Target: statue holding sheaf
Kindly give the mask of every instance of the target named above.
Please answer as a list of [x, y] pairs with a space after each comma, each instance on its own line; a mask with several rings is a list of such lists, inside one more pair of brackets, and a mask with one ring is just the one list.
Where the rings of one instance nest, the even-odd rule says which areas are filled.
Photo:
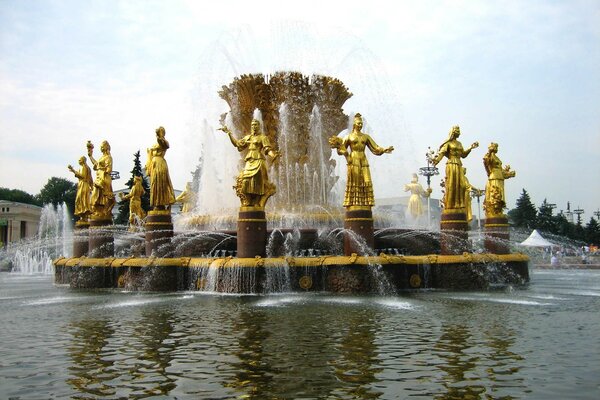
[[270, 157], [273, 163], [279, 157], [279, 153], [274, 149], [267, 135], [262, 133], [259, 120], [253, 119], [251, 123], [251, 132], [240, 139], [236, 139], [231, 131], [228, 127], [224, 126], [218, 129], [227, 134], [232, 144], [241, 152], [247, 149], [247, 152], [244, 158], [245, 164], [243, 169], [238, 176], [234, 188], [241, 202], [242, 207], [255, 207], [260, 209], [264, 208], [267, 201], [276, 191], [275, 185], [269, 181], [267, 170], [266, 156]]
[[484, 209], [488, 218], [502, 216], [506, 205], [504, 186], [504, 180], [515, 177], [516, 172], [510, 169], [510, 165], [502, 166], [502, 162], [497, 155], [498, 148], [498, 144], [492, 142], [489, 146], [486, 154], [483, 159], [484, 166], [488, 177], [485, 192]]

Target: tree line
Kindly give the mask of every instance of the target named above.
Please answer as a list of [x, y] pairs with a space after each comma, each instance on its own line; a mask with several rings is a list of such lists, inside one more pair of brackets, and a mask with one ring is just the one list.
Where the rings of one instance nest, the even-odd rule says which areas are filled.
[[521, 196], [516, 200], [516, 207], [507, 213], [511, 226], [529, 229], [536, 229], [542, 233], [546, 233], [563, 236], [574, 240], [596, 245], [600, 245], [600, 226], [597, 219], [591, 217], [588, 223], [584, 227], [582, 219], [579, 213], [575, 222], [569, 221], [564, 213], [560, 212], [555, 215], [553, 212], [553, 206], [545, 198], [538, 209], [533, 203], [527, 191], [523, 188]]

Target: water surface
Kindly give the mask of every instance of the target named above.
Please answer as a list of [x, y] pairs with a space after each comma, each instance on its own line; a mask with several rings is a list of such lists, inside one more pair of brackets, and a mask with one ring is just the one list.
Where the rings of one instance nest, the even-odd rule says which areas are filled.
[[53, 285], [50, 277], [0, 273], [0, 398], [25, 399], [70, 398], [93, 399], [144, 398], [265, 399], [600, 399], [600, 271], [532, 271], [528, 289], [487, 292], [458, 292], [428, 291], [388, 297], [317, 294], [283, 294], [264, 296], [238, 296], [190, 292], [168, 293], [136, 293], [116, 291], [81, 291]]

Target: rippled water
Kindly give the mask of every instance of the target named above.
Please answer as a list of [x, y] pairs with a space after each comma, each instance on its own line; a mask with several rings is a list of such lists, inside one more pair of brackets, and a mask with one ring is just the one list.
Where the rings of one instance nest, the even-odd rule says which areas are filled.
[[286, 294], [271, 296], [210, 295], [194, 293], [144, 294], [113, 291], [78, 291], [52, 285], [51, 278], [0, 274], [0, 399], [92, 398], [317, 399], [600, 399], [600, 271], [532, 271], [529, 289], [497, 292], [431, 292], [406, 293], [396, 297], [341, 296], [318, 294]]

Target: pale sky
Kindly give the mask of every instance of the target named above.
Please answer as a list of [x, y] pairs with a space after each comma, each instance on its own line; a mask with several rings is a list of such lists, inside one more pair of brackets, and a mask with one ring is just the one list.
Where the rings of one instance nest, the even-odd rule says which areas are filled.
[[[228, 109], [216, 92], [239, 74], [259, 72], [269, 74], [281, 69], [332, 75], [342, 80], [354, 95], [343, 108], [346, 113], [361, 112], [373, 137], [382, 146], [394, 145], [394, 154], [370, 158], [376, 198], [404, 196], [403, 186], [425, 161], [427, 147], [437, 148], [446, 138], [452, 125], [460, 124], [462, 144], [481, 143], [464, 162], [472, 185], [483, 188], [486, 180], [482, 159], [490, 142], [499, 142], [499, 157], [517, 171], [517, 177], [506, 182], [507, 204], [512, 208], [524, 187], [538, 207], [545, 198], [564, 211], [567, 202], [585, 209], [584, 224], [600, 206], [600, 1], [311, 1], [294, 2], [270, 1], [34, 1], [0, 0], [0, 186], [37, 193], [52, 175], [76, 181], [66, 167], [84, 154], [88, 138], [97, 146], [106, 138], [111, 144], [115, 168], [123, 177], [113, 185], [122, 189], [132, 167], [132, 154], [140, 149], [145, 163], [145, 149], [153, 144], [155, 127], [165, 126], [171, 147], [166, 156], [175, 188], [183, 189], [203, 150], [211, 169], [228, 171], [215, 193], [235, 202], [232, 186], [235, 172], [237, 153], [216, 129], [219, 115]], [[434, 197], [439, 197], [439, 176], [433, 180]]]

